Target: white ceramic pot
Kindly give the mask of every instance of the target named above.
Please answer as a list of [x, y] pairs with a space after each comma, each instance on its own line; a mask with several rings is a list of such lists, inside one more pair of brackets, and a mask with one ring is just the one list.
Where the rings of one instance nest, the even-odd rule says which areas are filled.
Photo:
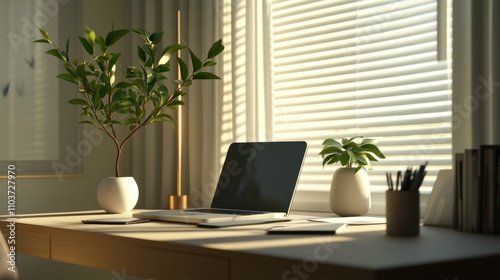
[[355, 173], [356, 168], [339, 168], [334, 173], [331, 184], [330, 197], [330, 209], [336, 214], [340, 216], [359, 216], [367, 213], [371, 206], [371, 195], [369, 179], [366, 170], [362, 169]]
[[102, 209], [109, 213], [126, 213], [131, 211], [137, 203], [139, 194], [137, 183], [133, 177], [108, 177], [101, 179], [97, 189], [97, 199], [99, 204]]

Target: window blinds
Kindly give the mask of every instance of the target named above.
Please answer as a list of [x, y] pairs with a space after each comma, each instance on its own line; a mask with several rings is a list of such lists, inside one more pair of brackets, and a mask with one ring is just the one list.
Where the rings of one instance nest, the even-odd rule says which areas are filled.
[[437, 61], [437, 0], [407, 1], [349, 1], [327, 0], [321, 1], [299, 0], [294, 1], [274, 0], [272, 4], [272, 12], [274, 83], [274, 140], [306, 140], [310, 146], [299, 184], [299, 191], [328, 191], [333, 170], [341, 165], [322, 167], [319, 153], [323, 139], [329, 138], [339, 139], [358, 135], [378, 139], [380, 148], [388, 158], [373, 164], [373, 170], [369, 172], [373, 192], [386, 191], [385, 172], [404, 169], [409, 165], [418, 165], [428, 161], [428, 171], [422, 190], [430, 190], [439, 169], [451, 168], [451, 61]]

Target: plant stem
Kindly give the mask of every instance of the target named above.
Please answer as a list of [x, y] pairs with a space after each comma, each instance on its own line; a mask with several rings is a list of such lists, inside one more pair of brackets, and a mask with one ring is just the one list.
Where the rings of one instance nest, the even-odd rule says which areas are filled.
[[117, 154], [115, 164], [115, 175], [116, 177], [120, 177], [120, 166], [119, 166], [122, 150], [123, 146], [122, 145], [118, 146], [117, 144]]

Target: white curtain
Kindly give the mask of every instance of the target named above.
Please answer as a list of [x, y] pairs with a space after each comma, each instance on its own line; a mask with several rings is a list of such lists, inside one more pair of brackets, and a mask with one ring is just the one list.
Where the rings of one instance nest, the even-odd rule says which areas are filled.
[[[196, 81], [188, 90], [189, 94], [183, 100], [187, 104], [181, 108], [182, 116], [182, 194], [190, 194], [191, 206], [202, 206], [207, 205], [211, 198], [212, 184], [214, 172], [218, 174], [219, 168], [218, 152], [220, 129], [220, 109], [222, 81]], [[178, 158], [178, 124], [174, 130], [168, 123], [150, 125], [136, 135], [130, 144], [132, 148], [128, 158], [126, 167], [129, 174], [135, 177], [140, 189], [140, 199], [137, 207], [152, 208], [167, 208], [168, 196], [176, 194]], [[214, 0], [191, 0], [187, 1], [169, 0], [158, 0], [154, 1], [129, 1], [131, 13], [131, 28], [143, 28], [151, 32], [164, 30], [163, 44], [160, 48], [177, 42], [177, 11], [180, 10], [181, 26], [181, 41], [189, 45], [200, 58], [205, 57], [211, 45], [222, 37], [216, 29], [216, 22], [219, 18], [218, 3]], [[178, 111], [170, 111], [177, 122]], [[135, 45], [138, 41], [131, 43], [131, 52], [135, 52]], [[222, 77], [219, 65], [214, 71]]]
[[[190, 94], [188, 107], [189, 117], [188, 131], [189, 151], [189, 161], [185, 167], [189, 169], [189, 189], [193, 206], [209, 206], [217, 184], [221, 167], [229, 144], [233, 142], [252, 141], [271, 141], [273, 136], [272, 101], [272, 74], [271, 51], [270, 8], [269, 1], [216, 0], [212, 1], [187, 1], [193, 6], [189, 11], [189, 16], [197, 19], [215, 17], [215, 21], [209, 21], [213, 26], [204, 21], [201, 28], [208, 28], [202, 33], [207, 34], [213, 32], [222, 39], [225, 46], [220, 67], [223, 80], [214, 84], [214, 94], [204, 94], [202, 98], [197, 98]], [[215, 8], [215, 14], [209, 14], [211, 4]], [[211, 38], [207, 37], [204, 43], [209, 45]], [[210, 7], [206, 8], [198, 9], [202, 4]], [[206, 86], [198, 84], [195, 88], [201, 88]], [[193, 25], [188, 26], [191, 30]]]
[[271, 141], [273, 136], [272, 105], [272, 65], [271, 54], [272, 48], [270, 15], [271, 11], [269, 1], [221, 0], [223, 11], [223, 18], [222, 25], [224, 36], [224, 40], [227, 44], [227, 50], [224, 57], [224, 94], [226, 107], [224, 112], [232, 135], [226, 138], [236, 141]]
[[465, 149], [478, 148], [482, 144], [500, 144], [500, 126], [498, 122], [500, 118], [500, 58], [500, 2], [491, 0], [464, 0], [453, 2], [453, 16], [454, 20], [453, 25], [453, 149], [454, 153], [461, 152]]

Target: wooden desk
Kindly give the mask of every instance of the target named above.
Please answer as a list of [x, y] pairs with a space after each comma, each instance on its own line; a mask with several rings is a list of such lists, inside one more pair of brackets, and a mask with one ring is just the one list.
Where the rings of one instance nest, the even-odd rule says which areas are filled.
[[[277, 224], [248, 226], [220, 229], [205, 229], [190, 225], [158, 222], [130, 225], [89, 225], [80, 223], [82, 219], [113, 217], [121, 215], [87, 214], [51, 217], [34, 217], [19, 218], [16, 223], [16, 252], [49, 259], [107, 270], [121, 271], [125, 268], [127, 274], [158, 279], [356, 279], [479, 279], [500, 279], [500, 237], [462, 233], [443, 228], [421, 227], [421, 236], [408, 238], [389, 237], [385, 233], [385, 225], [351, 226], [339, 234], [330, 236], [320, 235], [266, 235], [264, 229]], [[0, 223], [4, 236], [8, 236], [7, 220]]]

